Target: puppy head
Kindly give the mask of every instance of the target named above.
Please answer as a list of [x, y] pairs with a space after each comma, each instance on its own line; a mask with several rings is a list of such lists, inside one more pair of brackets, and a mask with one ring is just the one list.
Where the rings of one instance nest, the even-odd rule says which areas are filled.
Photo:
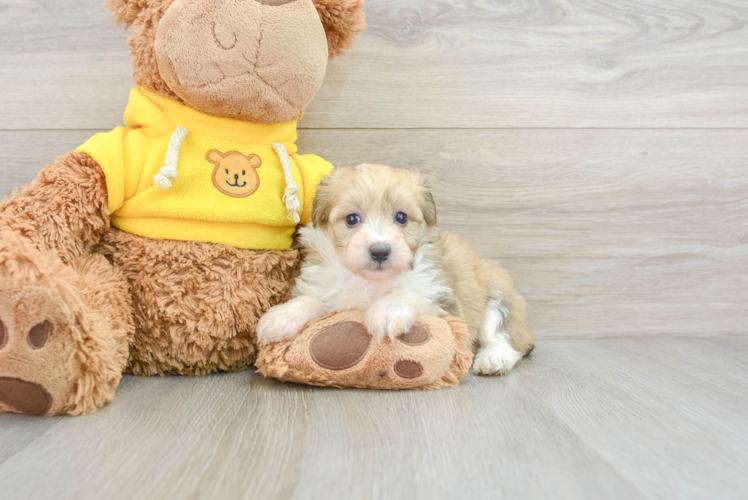
[[417, 249], [433, 233], [437, 222], [435, 205], [430, 191], [423, 182], [418, 172], [399, 170], [387, 166], [366, 164], [352, 169], [339, 169], [323, 180], [317, 191], [313, 212], [314, 227], [326, 229], [341, 262], [350, 271], [366, 279], [378, 281], [388, 280], [410, 269]]

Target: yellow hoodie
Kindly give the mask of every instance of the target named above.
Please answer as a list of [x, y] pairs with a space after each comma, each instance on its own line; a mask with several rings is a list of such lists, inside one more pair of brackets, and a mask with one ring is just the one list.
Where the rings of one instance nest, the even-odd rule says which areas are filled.
[[112, 225], [127, 232], [154, 239], [167, 239], [225, 244], [245, 249], [285, 249], [290, 247], [297, 223], [309, 223], [316, 188], [321, 178], [332, 170], [332, 165], [317, 156], [296, 154], [296, 122], [271, 125], [262, 125], [208, 115], [135, 87], [125, 113], [125, 125], [107, 133], [97, 134], [78, 149], [98, 162], [106, 176]]

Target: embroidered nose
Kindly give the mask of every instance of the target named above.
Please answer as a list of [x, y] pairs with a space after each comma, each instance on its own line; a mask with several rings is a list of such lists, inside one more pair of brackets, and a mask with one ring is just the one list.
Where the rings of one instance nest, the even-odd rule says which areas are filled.
[[239, 178], [239, 175], [238, 174], [234, 174], [234, 177], [237, 182]]
[[370, 247], [370, 253], [373, 260], [379, 263], [385, 262], [389, 257], [391, 253], [391, 249], [389, 245], [382, 244], [378, 244]]

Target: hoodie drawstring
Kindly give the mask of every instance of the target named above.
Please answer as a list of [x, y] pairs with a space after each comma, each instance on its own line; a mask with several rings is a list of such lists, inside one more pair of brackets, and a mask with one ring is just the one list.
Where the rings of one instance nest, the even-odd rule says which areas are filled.
[[298, 196], [299, 190], [298, 186], [294, 181], [292, 175], [291, 163], [290, 158], [284, 145], [280, 143], [275, 143], [271, 145], [278, 155], [280, 159], [284, 171], [286, 187], [283, 198], [283, 201], [287, 209], [288, 214], [287, 218], [295, 224], [300, 224], [300, 219], [299, 212], [301, 208], [300, 200]]
[[159, 173], [154, 178], [154, 182], [161, 190], [168, 190], [172, 185], [171, 181], [175, 180], [178, 175], [178, 165], [180, 149], [183, 142], [189, 132], [185, 127], [178, 126], [170, 140], [166, 156], [166, 165], [160, 169]]

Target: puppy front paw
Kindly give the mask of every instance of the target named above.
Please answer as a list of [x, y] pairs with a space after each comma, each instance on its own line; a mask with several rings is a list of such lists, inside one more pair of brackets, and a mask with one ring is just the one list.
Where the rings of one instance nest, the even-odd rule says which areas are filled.
[[259, 343], [264, 344], [279, 342], [292, 338], [299, 334], [310, 320], [314, 319], [322, 315], [324, 311], [320, 311], [316, 305], [303, 300], [295, 299], [287, 303], [272, 308], [260, 319], [257, 329], [257, 338]]
[[375, 337], [381, 341], [387, 335], [393, 342], [397, 336], [409, 332], [415, 324], [417, 312], [410, 304], [402, 300], [384, 299], [373, 304], [366, 312], [364, 324], [369, 332]]

